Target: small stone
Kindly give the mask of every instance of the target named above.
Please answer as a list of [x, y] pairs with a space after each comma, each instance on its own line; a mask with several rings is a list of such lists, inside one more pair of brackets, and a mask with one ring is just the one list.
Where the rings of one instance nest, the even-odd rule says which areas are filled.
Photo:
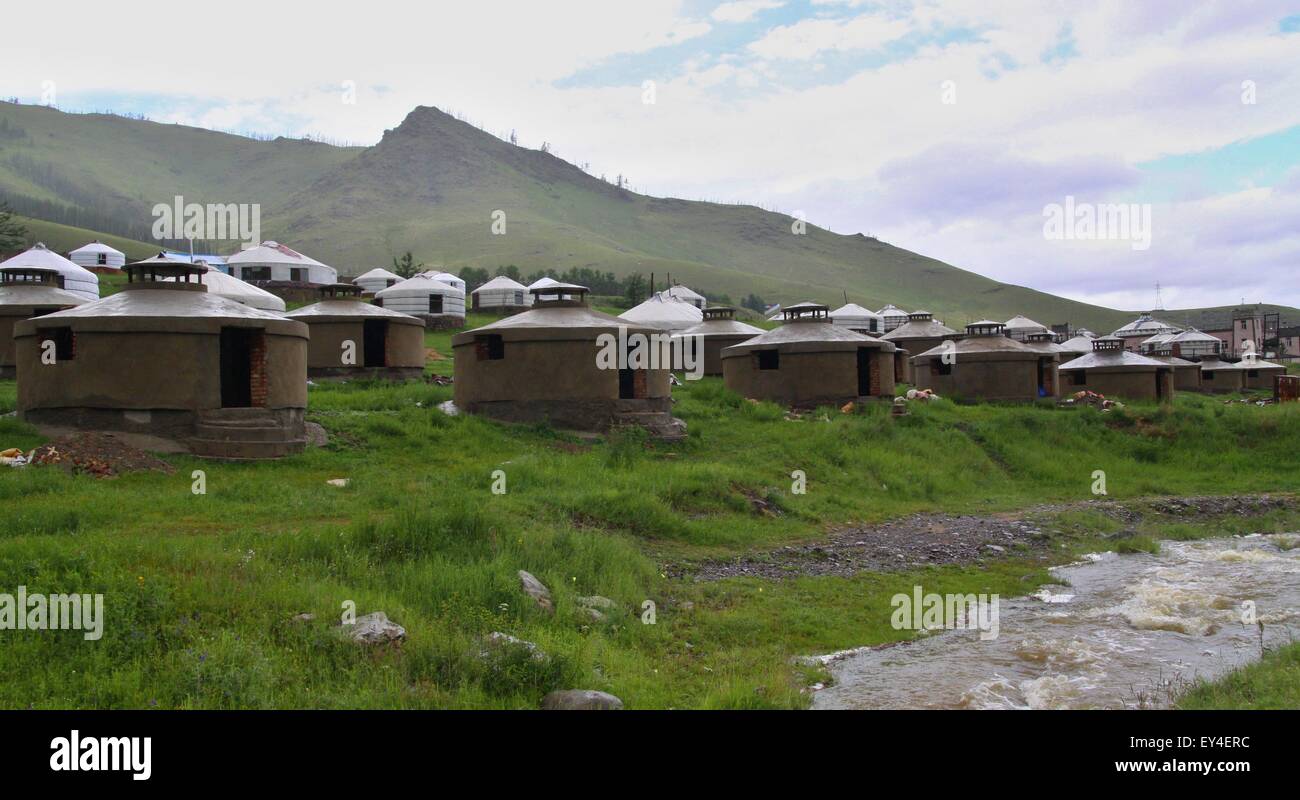
[[616, 604], [612, 599], [602, 596], [595, 595], [591, 596], [580, 596], [576, 598], [576, 602], [581, 606], [589, 608], [605, 609], [606, 610], [614, 608]]
[[291, 619], [296, 622], [310, 622], [315, 620], [315, 614], [303, 612], [296, 615]]
[[480, 658], [490, 658], [495, 652], [508, 648], [522, 648], [530, 653], [532, 660], [543, 663], [549, 657], [536, 644], [499, 631], [494, 631], [484, 637], [483, 642], [486, 648], [479, 653]]
[[382, 610], [357, 618], [354, 623], [342, 625], [347, 635], [356, 643], [368, 645], [382, 644], [400, 641], [405, 638], [406, 632], [404, 628], [389, 620]]
[[554, 606], [549, 590], [543, 583], [530, 573], [520, 569], [518, 573], [523, 591], [531, 597], [543, 611], [549, 614], [554, 614]]
[[351, 480], [347, 478], [335, 478], [325, 481], [328, 485], [340, 488], [344, 488], [348, 486]]
[[622, 700], [611, 694], [594, 690], [557, 690], [549, 693], [543, 698], [541, 708], [547, 710], [620, 710], [624, 707]]

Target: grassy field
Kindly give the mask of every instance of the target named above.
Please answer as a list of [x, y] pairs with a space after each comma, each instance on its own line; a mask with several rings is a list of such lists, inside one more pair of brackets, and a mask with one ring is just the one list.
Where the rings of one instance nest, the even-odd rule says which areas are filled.
[[[330, 445], [277, 463], [230, 464], [172, 455], [175, 474], [131, 474], [104, 481], [43, 466], [0, 473], [0, 591], [104, 593], [107, 618], [103, 639], [92, 643], [69, 633], [4, 634], [0, 707], [530, 707], [550, 688], [596, 688], [613, 692], [634, 708], [802, 708], [810, 674], [790, 657], [888, 641], [907, 635], [889, 627], [889, 597], [920, 581], [937, 591], [1023, 594], [1050, 579], [1042, 559], [1014, 551], [981, 565], [845, 578], [696, 582], [666, 577], [664, 565], [820, 537], [832, 525], [885, 519], [923, 510], [992, 513], [1048, 502], [1091, 499], [1092, 471], [1104, 469], [1112, 499], [1162, 494], [1221, 494], [1293, 490], [1299, 483], [1300, 408], [1243, 405], [1184, 394], [1173, 409], [1136, 405], [1112, 414], [1038, 406], [914, 405], [912, 415], [895, 420], [883, 403], [847, 415], [831, 409], [792, 422], [776, 405], [746, 402], [710, 378], [676, 389], [676, 412], [691, 426], [688, 441], [665, 447], [626, 433], [589, 443], [543, 427], [511, 427], [434, 410], [452, 389], [427, 383], [322, 385], [311, 388], [309, 417], [330, 431]], [[330, 626], [348, 601], [362, 614], [381, 609], [409, 632], [403, 647], [370, 652], [343, 641]], [[1063, 517], [1053, 543], [1063, 559], [1098, 545], [1107, 520], [1079, 514]], [[1143, 529], [1149, 539], [1223, 534], [1233, 523], [1296, 531], [1300, 519], [1282, 513], [1271, 519]], [[479, 639], [496, 630], [537, 643], [550, 658], [481, 659]], [[518, 589], [519, 569], [535, 573], [555, 594], [555, 615], [543, 614]], [[37, 445], [38, 433], [10, 417], [0, 419], [0, 447]], [[587, 616], [575, 598], [595, 594], [614, 599], [619, 608], [599, 623]], [[14, 382], [0, 382], [0, 413], [14, 408]], [[792, 471], [807, 473], [807, 494], [792, 493]], [[206, 472], [206, 494], [192, 494], [192, 470]], [[449, 333], [430, 333], [429, 346], [447, 354]], [[754, 497], [763, 498], [784, 513], [756, 514]], [[505, 473], [506, 493], [491, 492], [495, 470]], [[642, 622], [645, 601], [655, 603], [655, 625]], [[430, 370], [448, 374], [451, 361], [434, 360]], [[345, 489], [325, 483], [348, 477]], [[318, 621], [293, 621], [303, 611]]]
[[1300, 642], [1267, 652], [1260, 661], [1237, 670], [1216, 681], [1199, 684], [1186, 693], [1178, 702], [1178, 707], [1184, 709], [1294, 709], [1300, 706]]

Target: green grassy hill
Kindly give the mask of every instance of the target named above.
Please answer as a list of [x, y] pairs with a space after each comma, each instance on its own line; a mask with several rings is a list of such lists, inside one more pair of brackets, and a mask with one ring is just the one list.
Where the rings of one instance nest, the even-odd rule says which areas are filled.
[[[147, 239], [151, 205], [182, 194], [188, 202], [261, 203], [262, 237], [281, 240], [350, 274], [388, 263], [392, 256], [411, 250], [418, 261], [449, 268], [517, 265], [524, 274], [546, 268], [592, 267], [622, 275], [653, 273], [661, 286], [668, 276], [711, 294], [727, 294], [737, 300], [751, 293], [785, 304], [814, 298], [837, 306], [844, 298], [874, 308], [891, 302], [907, 309], [926, 308], [955, 326], [976, 318], [1005, 319], [1020, 312], [1045, 324], [1068, 322], [1107, 332], [1133, 319], [1134, 312], [1111, 310], [1000, 282], [859, 234], [840, 235], [809, 224], [804, 235], [793, 234], [791, 217], [753, 207], [650, 197], [618, 188], [550, 154], [513, 146], [433, 108], [419, 107], [371, 148], [347, 148], [297, 140], [260, 141], [223, 133], [98, 114], [69, 114], [46, 108], [0, 103], [0, 196], [10, 198], [20, 213], [34, 202], [81, 210], [108, 220], [99, 228]], [[493, 212], [505, 212], [506, 234], [492, 234]], [[1167, 312], [1174, 319], [1204, 311]], [[1286, 309], [1290, 319], [1300, 319], [1300, 311]]]
[[122, 251], [130, 261], [147, 258], [157, 253], [159, 249], [157, 244], [135, 240], [78, 227], [25, 217], [16, 217], [17, 221], [24, 225], [27, 230], [26, 238], [28, 246], [39, 242], [43, 243], [50, 249], [64, 254], [89, 242], [96, 240]]

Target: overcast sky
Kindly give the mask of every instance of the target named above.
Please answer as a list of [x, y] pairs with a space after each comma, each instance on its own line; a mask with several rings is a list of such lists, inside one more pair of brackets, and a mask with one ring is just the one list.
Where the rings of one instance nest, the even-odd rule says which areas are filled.
[[[38, 103], [49, 87], [66, 110], [112, 110], [212, 128], [374, 143], [418, 104], [450, 109], [500, 136], [514, 129], [525, 147], [549, 142], [558, 155], [600, 173], [628, 175], [635, 189], [649, 194], [757, 203], [844, 233], [860, 232], [995, 278], [1113, 307], [1153, 308], [1157, 281], [1167, 308], [1261, 301], [1300, 305], [1300, 0], [1029, 2], [1014, 0], [826, 0], [462, 2], [183, 3], [59, 2], [8, 4], [0, 60], [0, 95]], [[1045, 207], [1071, 198], [1078, 208], [1115, 203], [1150, 205], [1151, 241], [1045, 237]]]

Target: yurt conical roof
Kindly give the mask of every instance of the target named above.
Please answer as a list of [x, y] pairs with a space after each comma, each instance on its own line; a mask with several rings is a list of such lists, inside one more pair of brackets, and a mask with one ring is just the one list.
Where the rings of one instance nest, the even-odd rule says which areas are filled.
[[379, 298], [383, 298], [414, 293], [429, 293], [433, 292], [464, 297], [465, 292], [457, 286], [437, 280], [425, 273], [421, 273], [381, 290], [374, 295]]
[[686, 286], [680, 284], [676, 284], [664, 290], [664, 292], [667, 296], [675, 299], [688, 302], [695, 301], [706, 301], [705, 297]]
[[1029, 331], [1048, 330], [1047, 327], [1023, 315], [1017, 315], [1008, 320], [1004, 324], [1005, 330], [1010, 331]]
[[925, 316], [925, 319], [912, 319], [880, 337], [885, 340], [890, 341], [905, 339], [937, 338], [956, 335], [958, 332], [933, 319], [929, 312], [917, 311], [908, 316]]
[[[200, 260], [194, 263], [205, 270], [200, 277], [200, 282], [208, 287], [208, 293], [221, 297], [255, 308], [273, 312], [284, 312], [286, 305], [283, 299], [273, 294], [233, 276], [212, 268]], [[164, 280], [175, 281], [179, 279], [172, 277]]]
[[1193, 342], [1209, 342], [1222, 344], [1222, 340], [1212, 335], [1203, 332], [1194, 328], [1189, 329], [1175, 334], [1165, 340], [1165, 344], [1172, 344], [1176, 343], [1181, 344]]
[[583, 299], [567, 299], [574, 295], [581, 297], [589, 291], [586, 287], [551, 280], [549, 284], [536, 289], [553, 290], [551, 294], [538, 295], [534, 289], [535, 302], [528, 310], [496, 320], [488, 324], [453, 336], [453, 345], [472, 340], [475, 335], [496, 332], [519, 332], [528, 334], [528, 338], [565, 340], [580, 332], [582, 338], [594, 339], [601, 333], [617, 333], [621, 327], [629, 333], [651, 334], [659, 331], [654, 328], [629, 322], [623, 319], [591, 309]]
[[286, 318], [299, 320], [307, 323], [318, 322], [334, 322], [375, 319], [424, 326], [423, 321], [416, 317], [369, 303], [357, 297], [327, 297], [317, 302], [283, 314]]
[[506, 290], [515, 290], [526, 291], [528, 287], [506, 276], [497, 276], [473, 290], [470, 294], [475, 294], [481, 291]]
[[676, 331], [691, 327], [699, 323], [703, 317], [701, 310], [690, 303], [670, 298], [666, 298], [661, 294], [657, 293], [636, 306], [620, 314], [620, 319], [645, 325], [663, 330]]
[[1089, 353], [1093, 351], [1092, 342], [1095, 337], [1089, 337], [1081, 334], [1075, 336], [1060, 344], [1062, 352], [1084, 354]]
[[1148, 336], [1171, 331], [1177, 331], [1181, 330], [1176, 326], [1158, 319], [1149, 314], [1142, 314], [1138, 318], [1114, 331], [1113, 335], [1121, 337], [1144, 335]]
[[99, 281], [97, 275], [55, 252], [51, 251], [42, 243], [38, 243], [31, 248], [0, 263], [0, 270], [13, 267], [25, 267], [56, 270], [62, 278], [64, 290], [90, 300], [97, 300], [99, 296]]
[[[764, 349], [782, 345], [819, 343], [840, 345], [848, 347], [870, 343], [881, 345], [888, 353], [896, 349], [894, 344], [878, 338], [859, 333], [843, 326], [833, 324], [826, 319], [811, 321], [795, 319], [772, 330], [762, 332], [753, 338], [728, 348], [723, 352], [740, 352], [753, 349]], [[802, 307], [825, 307], [802, 303], [788, 307], [784, 311], [796, 310]]]
[[56, 281], [58, 275], [57, 271], [38, 268], [13, 268], [0, 271], [0, 307], [8, 307], [12, 309], [45, 308], [61, 308], [75, 306], [89, 302], [85, 297], [59, 288]]
[[854, 322], [869, 322], [873, 320], [881, 320], [880, 315], [860, 305], [853, 303], [846, 304], [830, 312], [829, 316], [834, 323], [852, 327]]
[[301, 267], [306, 266], [328, 267], [319, 261], [273, 240], [268, 240], [253, 247], [242, 250], [232, 255], [227, 259], [227, 263], [232, 265], [249, 264], [282, 264]]
[[[676, 333], [683, 336], [692, 335], [708, 336], [713, 335], [744, 335], [755, 336], [763, 334], [764, 330], [737, 320], [729, 316], [712, 316], [707, 312], [721, 309], [708, 309], [704, 315], [704, 319], [699, 323]], [[735, 309], [730, 309], [733, 314]]]
[[364, 280], [376, 279], [389, 280], [402, 280], [401, 276], [393, 272], [383, 268], [374, 268], [358, 276], [354, 279], [354, 283]]

